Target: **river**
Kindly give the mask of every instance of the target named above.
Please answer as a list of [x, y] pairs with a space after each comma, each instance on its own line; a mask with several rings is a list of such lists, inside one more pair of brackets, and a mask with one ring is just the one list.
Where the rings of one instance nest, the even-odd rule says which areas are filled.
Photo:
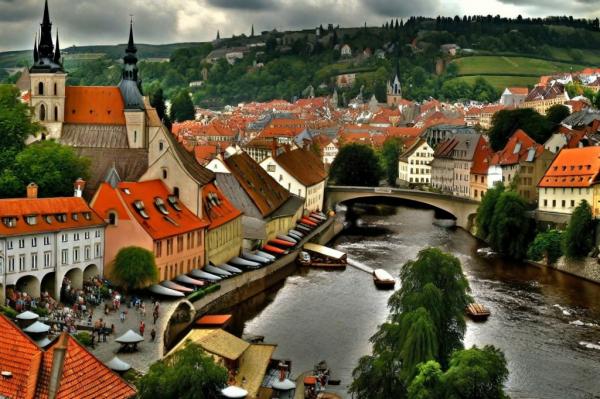
[[[346, 252], [350, 260], [375, 268], [382, 267], [397, 277], [402, 264], [416, 257], [418, 251], [427, 246], [436, 246], [460, 258], [475, 299], [490, 308], [492, 315], [486, 323], [469, 322], [464, 346], [493, 344], [502, 349], [507, 357], [510, 376], [506, 384], [507, 392], [514, 398], [600, 398], [600, 286], [558, 272], [499, 259], [484, 259], [476, 255], [476, 249], [482, 245], [465, 231], [440, 226], [432, 210], [412, 208], [402, 206], [357, 204], [352, 209], [357, 218], [330, 246]], [[360, 357], [370, 352], [369, 338], [388, 315], [387, 301], [392, 292], [376, 290], [369, 274], [349, 266], [345, 271], [300, 270], [275, 288], [237, 307], [234, 311], [237, 333], [263, 335], [266, 342], [278, 343], [275, 358], [290, 358], [293, 362], [293, 375], [310, 369], [320, 360], [327, 360], [335, 378], [343, 380], [338, 393], [349, 398], [345, 392], [352, 379], [352, 371]]]

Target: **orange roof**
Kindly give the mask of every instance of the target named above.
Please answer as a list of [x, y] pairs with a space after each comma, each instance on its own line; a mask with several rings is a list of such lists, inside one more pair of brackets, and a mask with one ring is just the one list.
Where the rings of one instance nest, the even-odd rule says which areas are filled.
[[490, 159], [492, 155], [492, 151], [491, 149], [483, 137], [481, 137], [475, 150], [472, 163], [471, 170], [471, 174], [487, 175], [490, 163]]
[[526, 87], [509, 87], [508, 90], [513, 94], [523, 95], [527, 95], [529, 91], [530, 90]]
[[417, 137], [422, 133], [422, 129], [413, 127], [388, 127], [385, 131], [387, 135], [395, 137]]
[[[92, 207], [97, 210], [99, 214], [108, 219], [108, 211], [114, 208], [119, 214], [119, 218], [128, 218], [133, 217], [153, 239], [157, 240], [205, 228], [209, 225], [208, 221], [200, 218], [190, 211], [182, 202], [178, 201], [179, 211], [170, 203], [168, 198], [172, 195], [161, 180], [153, 180], [141, 182], [120, 182], [115, 189], [105, 182], [100, 186], [92, 201]], [[163, 201], [167, 214], [162, 213], [156, 204], [158, 200]], [[145, 217], [136, 209], [136, 204], [143, 206]]]
[[204, 214], [210, 221], [209, 230], [219, 227], [229, 222], [242, 215], [242, 214], [223, 194], [213, 183], [208, 183], [203, 187], [202, 200], [204, 208]]
[[39, 367], [42, 359], [42, 352], [35, 342], [23, 332], [4, 315], [0, 313], [0, 371], [7, 371], [12, 373], [12, 377], [8, 378], [0, 376], [0, 397], [17, 398], [29, 399], [34, 397]]
[[543, 146], [537, 143], [522, 130], [518, 129], [509, 139], [504, 148], [494, 154], [491, 160], [491, 164], [498, 165], [511, 165], [516, 164], [527, 159], [530, 148], [535, 148], [535, 160], [544, 150]]
[[595, 146], [581, 148], [567, 149], [561, 150], [545, 173], [538, 186], [541, 187], [589, 187], [599, 181], [600, 163], [600, 147]]
[[273, 158], [282, 168], [303, 185], [308, 187], [324, 181], [327, 177], [324, 166], [320, 157], [319, 157], [311, 151], [302, 148], [290, 151], [285, 151]]
[[226, 324], [230, 322], [233, 316], [229, 314], [223, 315], [206, 315], [197, 320], [196, 321], [196, 325], [207, 326], [217, 326], [215, 325], [221, 326]]
[[114, 86], [67, 86], [65, 92], [65, 123], [78, 124], [91, 124], [122, 125], [126, 124], [124, 112], [125, 106], [121, 93], [118, 87]]
[[[55, 198], [30, 198], [0, 199], [0, 218], [13, 217], [17, 219], [14, 227], [9, 227], [4, 223], [0, 223], [0, 235], [6, 236], [31, 234], [36, 233], [91, 227], [92, 226], [102, 226], [104, 222], [101, 217], [90, 208], [83, 198], [75, 197], [59, 197]], [[26, 218], [28, 216], [36, 216], [35, 224], [28, 224]], [[57, 215], [66, 215], [66, 219], [62, 222], [57, 219]]]
[[60, 382], [56, 396], [57, 399], [94, 399], [99, 398], [126, 399], [134, 397], [136, 393], [136, 389], [102, 363], [92, 354], [67, 333], [62, 333], [58, 340], [54, 341], [44, 354], [38, 382], [36, 398], [45, 399], [49, 397], [49, 386], [55, 350], [64, 344], [66, 349]]

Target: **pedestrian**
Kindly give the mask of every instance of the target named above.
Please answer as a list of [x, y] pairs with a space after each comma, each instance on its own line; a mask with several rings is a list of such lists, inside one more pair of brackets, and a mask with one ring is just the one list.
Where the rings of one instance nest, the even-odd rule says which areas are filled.
[[143, 320], [141, 321], [140, 322], [139, 328], [140, 334], [140, 335], [144, 336], [145, 324]]
[[122, 309], [121, 311], [120, 314], [120, 320], [123, 324], [125, 320], [125, 313]]
[[155, 341], [156, 333], [155, 329], [153, 328], [152, 327], [151, 334], [151, 342], [154, 342]]
[[156, 324], [157, 319], [159, 318], [159, 314], [157, 309], [155, 309], [153, 313], [153, 324]]

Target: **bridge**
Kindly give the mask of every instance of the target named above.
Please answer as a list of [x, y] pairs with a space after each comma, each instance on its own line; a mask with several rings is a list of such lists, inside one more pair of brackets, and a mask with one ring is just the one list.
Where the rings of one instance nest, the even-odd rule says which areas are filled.
[[366, 187], [344, 186], [327, 186], [326, 191], [326, 209], [333, 209], [336, 204], [357, 199], [375, 197], [381, 197], [394, 198], [411, 201], [440, 209], [452, 215], [456, 220], [456, 225], [469, 231], [473, 225], [477, 209], [479, 202], [467, 198], [457, 197], [451, 195], [417, 190], [385, 187]]

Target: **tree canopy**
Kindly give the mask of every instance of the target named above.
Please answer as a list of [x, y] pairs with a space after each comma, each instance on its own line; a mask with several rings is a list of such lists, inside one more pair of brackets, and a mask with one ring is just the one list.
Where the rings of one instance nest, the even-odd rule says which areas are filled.
[[115, 259], [113, 272], [114, 276], [120, 284], [123, 284], [125, 289], [139, 289], [144, 288], [157, 281], [159, 277], [157, 267], [155, 261], [154, 254], [150, 251], [140, 247], [131, 246], [120, 249]]
[[181, 90], [173, 97], [170, 112], [170, 120], [174, 122], [180, 122], [188, 120], [195, 120], [195, 109], [191, 99], [187, 91], [185, 90]]
[[513, 110], [502, 110], [493, 115], [492, 122], [492, 126], [489, 131], [490, 145], [494, 151], [498, 151], [504, 148], [508, 140], [517, 129], [522, 129], [533, 139], [538, 143], [542, 144], [549, 138], [553, 131], [554, 127], [554, 123], [550, 122], [547, 118], [541, 115], [536, 111], [530, 108], [521, 108]]
[[220, 390], [226, 386], [228, 374], [226, 369], [216, 364], [203, 350], [200, 346], [189, 341], [184, 347], [168, 357], [158, 361], [151, 366], [147, 374], [141, 377], [137, 384], [139, 399], [146, 399], [162, 398], [167, 399], [211, 399], [221, 397]]
[[594, 246], [594, 224], [592, 210], [589, 204], [586, 200], [582, 200], [573, 212], [565, 233], [563, 235], [563, 249], [566, 256], [570, 258], [581, 258], [587, 256]]
[[59, 144], [53, 140], [45, 140], [30, 145], [17, 154], [11, 165], [7, 166], [0, 175], [0, 196], [5, 197], [19, 197], [23, 196], [27, 184], [34, 182], [39, 186], [39, 197], [50, 197], [71, 196], [73, 192], [73, 184], [78, 178], [89, 179], [90, 160], [86, 158], [79, 157], [71, 147]]
[[561, 104], [557, 104], [552, 106], [547, 110], [546, 114], [546, 118], [552, 123], [556, 125], [561, 123], [564, 119], [570, 115], [570, 111], [568, 107]]
[[495, 206], [489, 230], [489, 243], [493, 249], [509, 257], [516, 259], [522, 259], [526, 254], [529, 241], [531, 225], [530, 219], [527, 216], [527, 204], [518, 194], [512, 191], [506, 191], [501, 194]]
[[562, 232], [555, 229], [550, 229], [550, 230], [538, 233], [533, 241], [528, 248], [527, 257], [532, 260], [537, 261], [541, 260], [545, 257], [548, 265], [555, 263], [563, 254], [562, 247]]
[[387, 178], [388, 184], [395, 185], [398, 177], [398, 168], [399, 158], [401, 153], [403, 149], [403, 143], [398, 137], [392, 137], [387, 139], [384, 143], [381, 151], [381, 155], [383, 167]]
[[371, 147], [365, 145], [352, 143], [353, 144], [343, 145], [332, 164], [330, 170], [330, 177], [337, 185], [360, 186], [368, 186], [370, 187], [379, 185], [379, 181], [383, 173], [377, 156]]
[[487, 241], [489, 237], [492, 220], [497, 201], [505, 189], [503, 184], [499, 183], [486, 192], [477, 210], [476, 219], [476, 224], [477, 228], [476, 235], [481, 239]]

